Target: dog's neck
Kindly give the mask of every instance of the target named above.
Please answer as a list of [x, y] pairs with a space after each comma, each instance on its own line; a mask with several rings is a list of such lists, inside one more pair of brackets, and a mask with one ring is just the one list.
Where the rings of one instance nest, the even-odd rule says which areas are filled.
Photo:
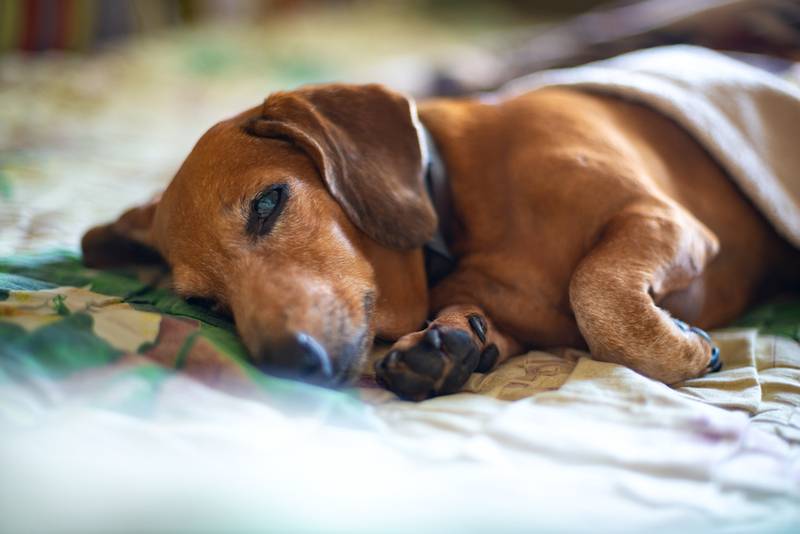
[[420, 122], [416, 121], [422, 155], [426, 190], [437, 213], [438, 227], [435, 234], [422, 249], [403, 251], [388, 249], [370, 240], [365, 245], [375, 273], [380, 296], [375, 309], [375, 324], [377, 336], [392, 340], [417, 329], [428, 316], [428, 289], [452, 271], [455, 266], [455, 261], [447, 245], [448, 225], [452, 222], [450, 189], [445, 166], [433, 139], [429, 132]]
[[455, 267], [455, 260], [447, 244], [448, 226], [452, 218], [452, 209], [449, 184], [446, 167], [433, 138], [429, 131], [420, 121], [416, 123], [425, 172], [426, 189], [437, 214], [438, 224], [436, 232], [423, 248], [425, 261], [425, 268], [429, 286], [433, 286], [452, 271]]

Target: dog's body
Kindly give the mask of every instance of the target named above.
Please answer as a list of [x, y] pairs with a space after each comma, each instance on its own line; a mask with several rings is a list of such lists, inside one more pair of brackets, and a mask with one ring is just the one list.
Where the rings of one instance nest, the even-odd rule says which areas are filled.
[[[525, 347], [589, 345], [594, 357], [624, 364], [668, 384], [701, 374], [708, 363], [710, 346], [680, 331], [657, 306], [662, 306], [680, 318], [704, 328], [720, 326], [740, 315], [762, 287], [765, 277], [783, 267], [789, 249], [703, 149], [680, 127], [650, 109], [613, 98], [560, 89], [534, 91], [500, 105], [449, 101], [432, 102], [421, 107], [420, 116], [440, 146], [450, 177], [455, 219], [451, 245], [460, 260], [457, 270], [432, 291], [432, 311], [437, 312], [455, 304], [475, 305], [503, 334]], [[513, 351], [500, 351], [499, 359], [513, 355]]]
[[[455, 270], [427, 292], [421, 247], [437, 223], [420, 181], [422, 149], [415, 151], [414, 109], [398, 96], [375, 86], [324, 86], [271, 96], [265, 103], [215, 127], [200, 141], [159, 204], [126, 213], [117, 223], [91, 231], [83, 242], [90, 263], [107, 264], [98, 252], [125, 237], [157, 249], [173, 267], [179, 292], [214, 298], [231, 311], [254, 358], [308, 375], [351, 375], [373, 335], [399, 339], [376, 368], [378, 379], [403, 397], [417, 399], [458, 390], [474, 370], [484, 371], [527, 348], [555, 346], [588, 347], [595, 358], [623, 364], [667, 384], [703, 374], [711, 363], [713, 346], [698, 332], [672, 320], [670, 314], [703, 328], [720, 326], [736, 317], [758, 294], [767, 278], [797, 256], [736, 188], [713, 159], [680, 127], [652, 110], [619, 99], [564, 89], [543, 89], [492, 105], [478, 100], [433, 100], [420, 105], [419, 117], [431, 135], [447, 170], [452, 218], [441, 225], [456, 260]], [[422, 330], [417, 329], [429, 315], [434, 320]]]

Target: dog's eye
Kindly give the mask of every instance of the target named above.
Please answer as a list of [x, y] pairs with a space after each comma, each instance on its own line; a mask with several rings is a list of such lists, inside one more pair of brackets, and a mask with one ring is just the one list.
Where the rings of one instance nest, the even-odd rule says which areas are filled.
[[284, 184], [276, 184], [263, 191], [256, 196], [251, 203], [250, 213], [248, 217], [247, 232], [254, 236], [259, 236], [264, 235], [270, 231], [276, 220], [283, 206], [287, 192], [287, 186]]
[[257, 197], [255, 207], [258, 216], [264, 218], [269, 216], [277, 206], [281, 195], [280, 190], [276, 189], [263, 193]]

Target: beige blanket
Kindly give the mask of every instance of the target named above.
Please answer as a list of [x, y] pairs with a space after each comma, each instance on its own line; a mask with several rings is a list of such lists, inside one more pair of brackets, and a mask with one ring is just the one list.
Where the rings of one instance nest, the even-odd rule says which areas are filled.
[[704, 48], [680, 45], [643, 50], [576, 68], [545, 71], [513, 81], [501, 93], [507, 96], [537, 88], [552, 86], [565, 86], [615, 95], [647, 105], [670, 117], [692, 134], [722, 166], [780, 233], [796, 246], [800, 247], [800, 105], [800, 88], [772, 74]]

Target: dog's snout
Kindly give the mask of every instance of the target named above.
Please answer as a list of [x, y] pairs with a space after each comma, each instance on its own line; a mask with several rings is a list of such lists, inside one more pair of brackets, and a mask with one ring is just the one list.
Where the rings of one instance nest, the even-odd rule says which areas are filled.
[[304, 380], [310, 382], [324, 384], [329, 383], [333, 376], [332, 364], [325, 348], [313, 337], [303, 332], [299, 332], [290, 336], [280, 343], [262, 348], [260, 355], [260, 366], [263, 371], [273, 375]]

